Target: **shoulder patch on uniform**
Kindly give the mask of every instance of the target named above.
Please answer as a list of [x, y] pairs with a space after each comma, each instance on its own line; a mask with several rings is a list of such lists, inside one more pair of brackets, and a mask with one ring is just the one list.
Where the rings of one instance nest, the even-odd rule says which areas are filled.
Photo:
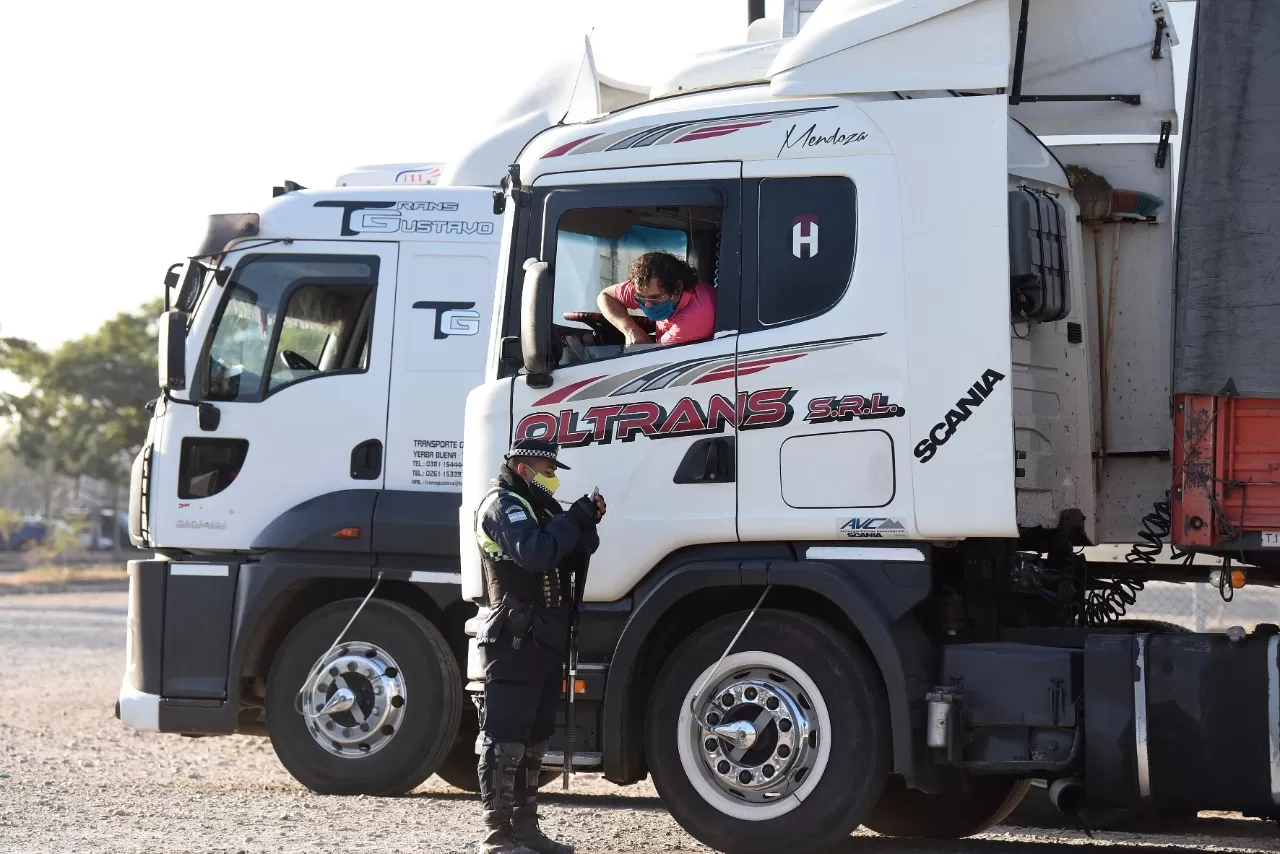
[[508, 519], [512, 522], [517, 522], [526, 521], [528, 518], [527, 514], [521, 509], [512, 509], [507, 512]]

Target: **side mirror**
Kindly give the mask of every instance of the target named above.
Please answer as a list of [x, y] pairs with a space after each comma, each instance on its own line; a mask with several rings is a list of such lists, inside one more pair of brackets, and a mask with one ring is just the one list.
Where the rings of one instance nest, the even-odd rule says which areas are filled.
[[551, 383], [550, 373], [551, 351], [551, 309], [552, 289], [548, 263], [531, 257], [525, 262], [521, 312], [521, 347], [528, 385], [535, 387], [548, 387]]
[[193, 259], [188, 265], [173, 303], [176, 308], [185, 311], [193, 310], [199, 295], [207, 269], [200, 261]]
[[158, 338], [158, 375], [160, 388], [167, 391], [182, 390], [186, 388], [186, 370], [185, 359], [186, 335], [189, 316], [186, 312], [175, 310], [163, 312], [160, 322]]

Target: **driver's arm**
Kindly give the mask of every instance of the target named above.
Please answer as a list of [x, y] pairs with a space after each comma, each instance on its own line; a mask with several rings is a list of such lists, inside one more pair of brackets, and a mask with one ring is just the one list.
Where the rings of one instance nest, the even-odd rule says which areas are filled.
[[597, 299], [597, 305], [607, 320], [625, 337], [627, 345], [651, 343], [653, 339], [640, 327], [635, 318], [628, 313], [628, 309], [638, 307], [638, 305], [628, 305], [626, 289], [627, 283], [621, 283], [603, 289]]

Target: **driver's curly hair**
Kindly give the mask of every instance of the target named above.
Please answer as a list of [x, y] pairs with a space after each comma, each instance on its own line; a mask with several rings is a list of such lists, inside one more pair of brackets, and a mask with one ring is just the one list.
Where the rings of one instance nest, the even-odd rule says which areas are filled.
[[698, 281], [698, 274], [689, 264], [668, 252], [656, 251], [640, 255], [629, 266], [629, 280], [636, 285], [657, 278], [662, 291], [667, 294], [674, 294], [679, 284], [683, 284], [686, 289], [694, 287]]

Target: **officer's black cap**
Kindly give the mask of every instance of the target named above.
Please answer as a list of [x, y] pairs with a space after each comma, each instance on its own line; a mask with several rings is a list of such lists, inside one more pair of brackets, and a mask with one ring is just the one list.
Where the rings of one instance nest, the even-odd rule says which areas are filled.
[[571, 468], [557, 460], [558, 445], [554, 442], [542, 439], [522, 438], [514, 441], [506, 457], [509, 461], [513, 457], [522, 457], [543, 458], [551, 460], [556, 468], [568, 470]]

